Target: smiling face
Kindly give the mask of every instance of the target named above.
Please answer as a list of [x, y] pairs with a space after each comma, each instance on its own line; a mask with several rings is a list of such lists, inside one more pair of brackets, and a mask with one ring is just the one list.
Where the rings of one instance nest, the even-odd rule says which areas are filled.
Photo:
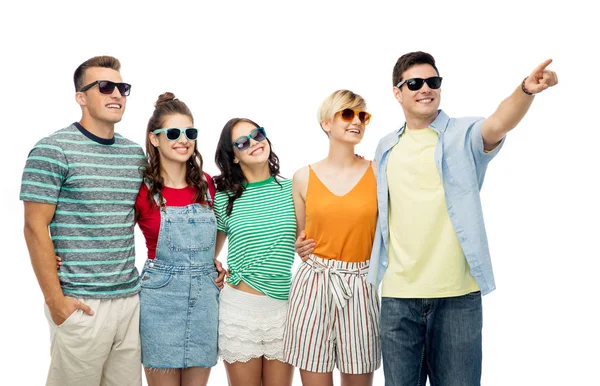
[[322, 129], [328, 134], [330, 141], [335, 141], [357, 145], [362, 140], [365, 130], [365, 124], [361, 123], [358, 114], [355, 113], [351, 121], [345, 121], [341, 116], [341, 112], [336, 112], [333, 118], [328, 121], [322, 122]]
[[[196, 140], [188, 140], [184, 132], [180, 136], [177, 140], [172, 141], [168, 140], [164, 131], [157, 135], [151, 132], [148, 133], [150, 141], [158, 150], [161, 164], [164, 165], [169, 162], [185, 164], [195, 152]], [[162, 123], [162, 128], [188, 128], [193, 127], [193, 121], [189, 116], [181, 114], [173, 114], [165, 117]]]
[[[234, 147], [234, 162], [247, 166], [254, 166], [262, 164], [267, 164], [270, 153], [270, 147], [268, 142], [266, 139], [260, 142], [250, 138], [250, 146], [248, 149], [241, 151]], [[231, 144], [237, 139], [241, 137], [250, 135], [251, 132], [257, 128], [257, 127], [250, 123], [242, 121], [235, 125], [231, 132]]]
[[[112, 94], [102, 94], [99, 89], [97, 84], [86, 91], [76, 93], [76, 99], [78, 103], [82, 108], [84, 117], [100, 123], [115, 124], [121, 120], [126, 106], [127, 97], [121, 95], [116, 86]], [[98, 67], [90, 67], [84, 71], [82, 86], [84, 86], [96, 81], [103, 80], [108, 80], [114, 82], [123, 82], [119, 71], [110, 68]]]
[[[404, 111], [404, 114], [407, 120], [415, 119], [424, 120], [429, 120], [433, 121], [437, 115], [438, 110], [441, 98], [441, 88], [437, 89], [431, 89], [425, 81], [420, 90], [413, 91], [409, 90], [406, 84], [403, 84], [400, 89], [394, 87], [393, 91], [395, 97], [401, 105]], [[426, 79], [432, 77], [439, 76], [434, 67], [428, 64], [417, 64], [412, 66], [402, 73], [402, 80], [414, 78], [421, 78]]]

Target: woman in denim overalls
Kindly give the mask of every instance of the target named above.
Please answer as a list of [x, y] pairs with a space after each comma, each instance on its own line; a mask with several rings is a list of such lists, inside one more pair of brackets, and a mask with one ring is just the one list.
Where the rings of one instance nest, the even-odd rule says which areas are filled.
[[148, 164], [144, 173], [145, 181], [141, 188], [136, 204], [136, 219], [145, 237], [149, 253], [141, 277], [140, 308], [140, 330], [142, 346], [142, 360], [149, 386], [166, 384], [189, 385], [206, 384], [212, 366], [217, 363], [218, 302], [223, 273], [219, 277], [214, 258], [215, 253], [216, 221], [212, 208], [212, 198], [214, 191], [211, 178], [202, 172], [202, 159], [196, 147], [197, 129], [193, 128], [193, 118], [187, 106], [168, 92], [159, 97], [154, 113], [149, 122], [146, 145]]

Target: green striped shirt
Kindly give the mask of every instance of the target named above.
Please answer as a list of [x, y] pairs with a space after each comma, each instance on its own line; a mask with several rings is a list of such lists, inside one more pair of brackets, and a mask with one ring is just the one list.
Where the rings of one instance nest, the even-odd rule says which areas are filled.
[[214, 206], [217, 222], [217, 229], [228, 235], [228, 251], [227, 264], [231, 274], [228, 281], [235, 285], [242, 281], [273, 299], [288, 300], [292, 277], [291, 270], [294, 259], [294, 244], [296, 236], [296, 223], [292, 195], [292, 181], [287, 179], [279, 180], [279, 185], [272, 177], [266, 180], [248, 184], [241, 197], [235, 200], [231, 216], [226, 215], [229, 194], [225, 192], [216, 192]]
[[142, 179], [140, 167], [145, 156], [139, 145], [117, 134], [110, 140], [98, 138], [76, 123], [66, 128], [58, 131], [38, 142], [29, 154], [23, 173], [20, 197], [22, 201], [56, 204], [55, 215], [49, 227], [56, 254], [62, 257], [63, 263], [58, 273], [64, 295], [86, 298], [116, 298], [130, 296], [139, 291], [138, 273], [135, 264], [134, 233], [134, 205]]

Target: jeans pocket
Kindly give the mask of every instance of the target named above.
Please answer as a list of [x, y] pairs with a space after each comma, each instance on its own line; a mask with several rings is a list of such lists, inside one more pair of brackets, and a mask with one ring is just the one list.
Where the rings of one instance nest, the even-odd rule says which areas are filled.
[[168, 273], [150, 270], [143, 271], [143, 274], [141, 280], [141, 287], [144, 289], [156, 289], [164, 287], [168, 285], [171, 281], [173, 276], [172, 273]]

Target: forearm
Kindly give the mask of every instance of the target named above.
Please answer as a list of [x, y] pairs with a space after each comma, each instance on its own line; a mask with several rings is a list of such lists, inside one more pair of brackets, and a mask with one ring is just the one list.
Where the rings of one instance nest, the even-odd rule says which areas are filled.
[[533, 101], [534, 97], [525, 93], [519, 85], [510, 96], [501, 102], [497, 109], [486, 121], [482, 129], [482, 135], [486, 146], [491, 146], [497, 144], [507, 133], [518, 125], [529, 109]]
[[25, 238], [34, 272], [44, 296], [45, 302], [49, 305], [64, 296], [60, 284], [56, 267], [56, 260], [54, 246], [47, 230], [35, 229], [33, 227], [26, 225], [24, 230]]

